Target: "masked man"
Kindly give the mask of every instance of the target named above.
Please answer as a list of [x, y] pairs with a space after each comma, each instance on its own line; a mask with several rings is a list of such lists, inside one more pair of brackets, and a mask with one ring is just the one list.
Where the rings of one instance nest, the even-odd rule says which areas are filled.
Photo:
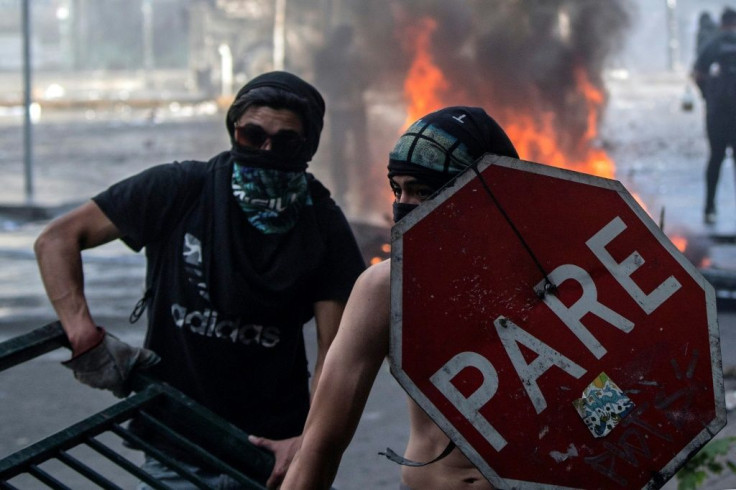
[[[319, 348], [311, 387], [316, 386], [326, 351], [335, 334], [348, 294], [365, 265], [347, 221], [326, 190], [306, 169], [318, 146], [325, 108], [321, 95], [309, 83], [287, 72], [272, 72], [256, 77], [239, 91], [225, 118], [232, 146], [207, 162], [189, 161], [158, 165], [114, 185], [71, 212], [51, 222], [36, 240], [35, 249], [44, 286], [72, 347], [72, 358], [64, 363], [81, 382], [124, 396], [128, 393], [127, 378], [132, 370], [142, 367], [247, 432], [259, 436], [252, 441], [275, 452], [276, 464], [267, 486], [278, 486], [297, 447], [310, 403], [309, 375], [302, 331], [303, 324], [315, 317]], [[95, 323], [84, 294], [81, 251], [120, 238], [134, 251], [145, 249], [147, 261], [146, 292], [139, 305], [147, 309], [148, 329], [144, 350], [120, 342]], [[132, 420], [131, 429], [153, 445], [194, 469], [216, 488], [225, 476], [209, 471], [177, 447], [147, 431], [138, 420]], [[142, 468], [172, 486], [180, 477], [149, 456]]]
[[[303, 444], [282, 486], [282, 490], [303, 490], [328, 489], [336, 475], [342, 455], [354, 434], [376, 375], [389, 350], [390, 314], [390, 261], [384, 261], [370, 267], [360, 276], [350, 297], [339, 331], [326, 359], [320, 383], [314, 396], [304, 433]], [[430, 114], [417, 121], [402, 135], [389, 156], [388, 178], [395, 197], [394, 220], [399, 220], [426, 201], [441, 187], [487, 152], [518, 158], [516, 150], [501, 127], [479, 107], [449, 107]], [[460, 451], [449, 444], [449, 439], [421, 408], [409, 399], [410, 431], [405, 457], [391, 456], [394, 460], [402, 463], [401, 489], [491, 489], [491, 485]]]

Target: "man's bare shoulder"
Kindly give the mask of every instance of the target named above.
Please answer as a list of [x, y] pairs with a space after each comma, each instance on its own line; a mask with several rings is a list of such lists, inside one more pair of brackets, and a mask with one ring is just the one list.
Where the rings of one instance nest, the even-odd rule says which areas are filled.
[[358, 279], [351, 293], [341, 324], [341, 329], [344, 324], [350, 329], [356, 329], [363, 332], [370, 331], [381, 332], [388, 329], [390, 297], [390, 265], [387, 261], [373, 265], [365, 270]]
[[378, 290], [390, 288], [390, 260], [385, 260], [371, 266], [362, 273], [358, 281], [361, 283], [361, 287], [370, 290]]

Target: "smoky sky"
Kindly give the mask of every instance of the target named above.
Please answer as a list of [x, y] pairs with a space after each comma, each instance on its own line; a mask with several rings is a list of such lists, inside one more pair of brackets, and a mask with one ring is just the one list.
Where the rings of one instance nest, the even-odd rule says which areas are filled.
[[431, 17], [437, 24], [431, 39], [432, 58], [449, 82], [450, 88], [442, 97], [444, 105], [460, 104], [480, 105], [503, 124], [509, 123], [516, 113], [554, 114], [554, 120], [566, 139], [559, 144], [571, 151], [587, 128], [588, 109], [579, 89], [580, 73], [604, 94], [603, 71], [612, 56], [621, 48], [632, 15], [629, 0], [435, 0], [390, 1], [354, 2], [358, 21], [356, 30], [362, 38], [364, 66], [375, 83], [400, 87], [411, 61], [411, 55], [401, 41], [422, 18]]

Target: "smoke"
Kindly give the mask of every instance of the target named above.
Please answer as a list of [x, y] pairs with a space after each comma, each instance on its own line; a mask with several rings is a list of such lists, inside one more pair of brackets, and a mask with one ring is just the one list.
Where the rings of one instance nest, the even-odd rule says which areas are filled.
[[[578, 163], [589, 161], [591, 142], [591, 125], [597, 126], [607, 102], [602, 71], [621, 47], [630, 21], [630, 0], [370, 0], [344, 0], [343, 7], [351, 12], [355, 49], [349, 57], [360, 62], [351, 64], [350, 73], [344, 72], [345, 62], [338, 63], [344, 43], [325, 43], [325, 57], [343, 67], [343, 71], [316, 68], [325, 78], [318, 85], [327, 94], [328, 112], [335, 120], [335, 101], [360, 79], [373, 98], [366, 102], [382, 104], [381, 109], [366, 107], [367, 112], [381, 110], [382, 124], [370, 127], [370, 150], [332, 159], [333, 188], [351, 188], [344, 198], [336, 191], [337, 200], [343, 204], [352, 198], [358, 213], [382, 212], [388, 201], [385, 177], [385, 159], [405, 120], [387, 119], [387, 106], [399, 116], [401, 105], [406, 99], [404, 84], [417, 53], [415, 40], [418, 34], [428, 35], [431, 60], [445, 79], [438, 85], [440, 106], [467, 105], [482, 107], [506, 129], [515, 126], [543, 123], [544, 129], [536, 128], [531, 137], [509, 133], [523, 159], [562, 166], [559, 156], [570, 160], [568, 167], [577, 168]], [[348, 177], [345, 162], [359, 162], [360, 179]], [[591, 87], [599, 99], [593, 109], [580, 86]], [[330, 139], [330, 145], [350, 146], [340, 134]], [[421, 79], [425, 89], [433, 84], [427, 75]], [[550, 138], [554, 143], [554, 158], [547, 148]]]
[[406, 48], [406, 37], [422, 18], [433, 18], [438, 25], [432, 35], [431, 48], [434, 61], [450, 83], [442, 98], [444, 105], [461, 104], [482, 106], [503, 125], [512, 124], [516, 115], [522, 113], [552, 120], [561, 139], [558, 144], [568, 155], [576, 153], [589, 125], [590, 108], [580, 89], [582, 79], [603, 96], [601, 108], [605, 107], [605, 89], [602, 72], [612, 56], [621, 48], [631, 18], [629, 0], [416, 0], [412, 1], [387, 1], [381, 9], [376, 1], [356, 3], [360, 22], [368, 69], [376, 82], [400, 88], [411, 59], [411, 53]]

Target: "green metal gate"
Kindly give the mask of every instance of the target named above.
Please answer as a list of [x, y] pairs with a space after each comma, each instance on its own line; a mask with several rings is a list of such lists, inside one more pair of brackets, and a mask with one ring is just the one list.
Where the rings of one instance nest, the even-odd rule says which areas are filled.
[[[14, 481], [33, 479], [52, 489], [70, 489], [62, 476], [49, 469], [61, 466], [80, 475], [93, 486], [108, 489], [121, 489], [110, 476], [79, 456], [79, 448], [90, 450], [156, 490], [169, 488], [153, 478], [105, 442], [105, 435], [112, 435], [130, 446], [144, 451], [192, 483], [193, 487], [207, 489], [206, 483], [177, 462], [138, 437], [123, 425], [132, 418], [141, 419], [150, 429], [195, 457], [208, 467], [215, 468], [241, 484], [243, 489], [266, 489], [264, 484], [273, 466], [273, 454], [252, 445], [247, 439], [247, 434], [197, 403], [172, 387], [138, 373], [133, 380], [133, 395], [86, 419], [0, 460], [0, 489], [15, 489]], [[0, 344], [0, 371], [4, 370], [60, 347], [69, 347], [60, 323], [55, 322]]]

